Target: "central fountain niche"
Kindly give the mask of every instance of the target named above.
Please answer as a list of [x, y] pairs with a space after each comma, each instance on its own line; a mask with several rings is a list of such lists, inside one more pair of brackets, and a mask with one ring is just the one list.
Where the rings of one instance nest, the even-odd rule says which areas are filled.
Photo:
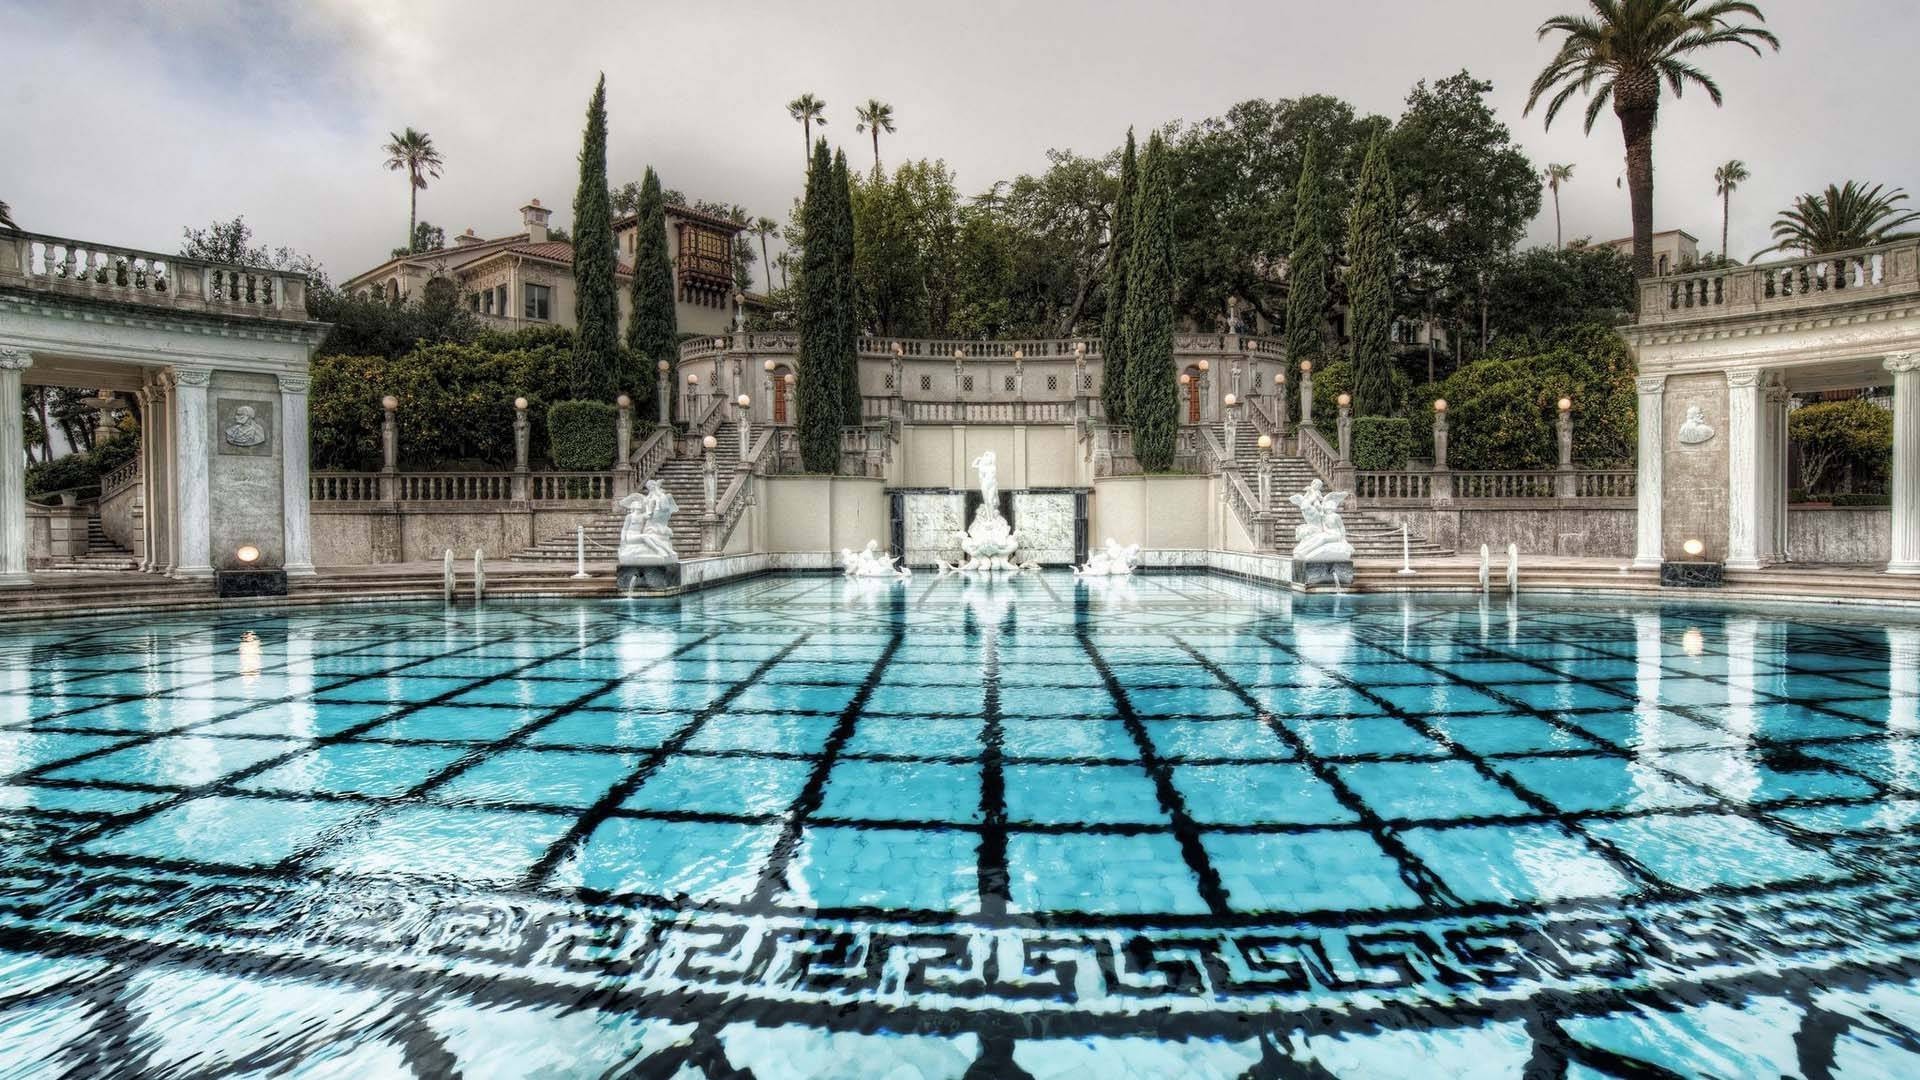
[[[890, 490], [892, 538], [892, 552], [900, 555], [902, 565], [923, 568], [935, 567], [940, 561], [955, 563], [964, 556], [959, 541], [983, 501], [980, 491], [920, 488]], [[1071, 565], [1086, 559], [1086, 491], [1067, 488], [997, 491], [999, 512], [1020, 536], [1019, 559], [1047, 565]]]

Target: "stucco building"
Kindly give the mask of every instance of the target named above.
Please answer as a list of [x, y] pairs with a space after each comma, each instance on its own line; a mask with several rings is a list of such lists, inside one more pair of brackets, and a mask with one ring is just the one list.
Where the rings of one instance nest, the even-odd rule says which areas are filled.
[[[341, 288], [363, 297], [382, 296], [397, 301], [420, 295], [429, 279], [451, 277], [471, 311], [488, 325], [505, 330], [544, 325], [574, 327], [573, 247], [570, 241], [552, 238], [549, 226], [551, 212], [536, 197], [520, 208], [524, 228], [512, 235], [487, 240], [468, 227], [445, 248], [393, 258], [344, 281]], [[727, 219], [678, 206], [667, 206], [665, 217], [668, 247], [674, 263], [677, 326], [682, 333], [721, 333], [730, 327], [734, 286], [731, 255], [734, 238], [744, 227]], [[640, 223], [633, 214], [614, 221], [617, 262], [616, 282], [623, 333], [630, 311], [630, 280]]]

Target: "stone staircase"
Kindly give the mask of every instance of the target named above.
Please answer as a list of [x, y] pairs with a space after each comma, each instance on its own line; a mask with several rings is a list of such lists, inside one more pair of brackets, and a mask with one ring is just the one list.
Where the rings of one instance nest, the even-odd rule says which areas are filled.
[[[701, 519], [706, 509], [701, 456], [669, 458], [653, 478], [659, 480], [680, 506], [672, 520], [675, 550], [685, 559], [699, 554], [701, 547]], [[584, 523], [587, 561], [610, 561], [616, 556], [624, 514], [611, 512]], [[573, 562], [576, 557], [576, 539], [572, 530], [561, 535], [545, 538], [538, 543], [511, 556], [512, 561], [537, 562]], [[719, 488], [723, 493], [733, 476], [734, 466], [739, 460], [738, 428], [731, 424], [722, 424], [715, 434], [717, 445], [713, 452], [720, 468]]]
[[[1275, 456], [1273, 466], [1273, 490], [1275, 505], [1275, 543], [1278, 550], [1291, 550], [1295, 529], [1301, 522], [1301, 514], [1286, 498], [1305, 489], [1318, 476], [1304, 458]], [[1400, 524], [1383, 516], [1347, 510], [1343, 515], [1349, 540], [1354, 549], [1356, 559], [1398, 559], [1403, 555]], [[1236, 426], [1235, 461], [1246, 463], [1248, 487], [1257, 490], [1257, 479], [1253, 468], [1259, 459], [1258, 432], [1251, 423], [1243, 422]], [[1409, 535], [1407, 547], [1413, 558], [1431, 558], [1453, 554], [1452, 549], [1421, 537], [1418, 533]], [[1225, 445], [1224, 425], [1216, 425], [1215, 435]]]
[[51, 568], [58, 570], [85, 571], [128, 571], [137, 569], [139, 564], [133, 553], [115, 543], [105, 532], [99, 515], [95, 513], [88, 518], [86, 548], [84, 553], [58, 560]]

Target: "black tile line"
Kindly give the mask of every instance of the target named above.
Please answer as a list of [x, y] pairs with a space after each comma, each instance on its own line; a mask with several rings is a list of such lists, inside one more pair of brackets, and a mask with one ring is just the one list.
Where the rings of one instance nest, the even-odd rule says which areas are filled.
[[1226, 914], [1232, 910], [1228, 894], [1202, 843], [1201, 830], [1186, 808], [1184, 798], [1173, 781], [1170, 766], [1160, 758], [1140, 717], [1135, 713], [1127, 690], [1115, 676], [1085, 627], [1080, 626], [1076, 635], [1089, 660], [1102, 677], [1117, 714], [1123, 720], [1140, 756], [1140, 762], [1153, 782], [1161, 808], [1168, 816], [1183, 858], [1194, 877], [1198, 895], [1213, 915]]
[[[607, 692], [633, 676], [622, 674], [602, 680], [570, 702], [556, 705], [543, 710], [527, 710], [537, 714], [534, 719], [517, 726], [506, 735], [471, 747], [452, 762], [433, 772], [407, 790], [401, 798], [416, 805], [432, 791], [502, 752], [522, 746], [528, 736], [568, 715], [574, 703], [591, 699]], [[379, 817], [378, 810], [369, 810], [317, 835], [313, 840], [283, 860], [283, 865], [290, 868], [309, 862], [370, 828]], [[699, 637], [652, 661], [652, 666], [673, 662], [682, 653], [703, 645], [711, 637]], [[517, 669], [507, 669], [479, 682], [475, 686], [513, 677]], [[626, 631], [624, 626], [598, 636], [597, 641], [613, 640]], [[530, 660], [523, 668], [549, 662], [558, 657], [550, 655]], [[370, 724], [334, 741], [343, 743], [359, 730], [367, 730], [376, 725]], [[375, 724], [390, 722], [394, 717], [382, 717]], [[557, 656], [570, 655], [571, 650]]]
[[566, 859], [580, 849], [598, 826], [668, 760], [696, 736], [709, 720], [725, 711], [732, 701], [759, 682], [764, 675], [810, 639], [812, 632], [802, 632], [774, 655], [765, 659], [750, 673], [692, 715], [682, 727], [658, 747], [644, 754], [640, 764], [576, 817], [572, 826], [544, 852], [523, 877], [523, 884], [530, 889], [544, 886]]
[[[293, 748], [203, 784], [177, 789], [174, 795], [115, 820], [113, 827], [130, 826], [201, 795], [230, 790], [235, 783], [271, 770], [317, 747], [346, 741], [356, 734], [438, 703], [446, 698], [480, 685], [512, 676], [517, 668], [505, 668], [494, 675], [473, 681], [456, 690], [449, 690], [438, 699], [406, 704], [330, 735], [311, 740], [296, 740]], [[64, 840], [65, 847], [74, 848], [108, 830], [96, 827], [82, 830]], [[146, 746], [165, 735], [157, 733], [135, 744]], [[552, 658], [546, 657], [528, 662], [527, 666]], [[123, 746], [106, 751], [115, 752], [128, 748]], [[466, 648], [455, 648], [454, 653], [465, 652]]]
[[[1429, 738], [1448, 748], [1455, 759], [1468, 763], [1479, 776], [1504, 790], [1540, 815], [1554, 817], [1562, 827], [1598, 853], [1626, 880], [1635, 883], [1642, 891], [1658, 896], [1670, 894], [1674, 888], [1614, 842], [1591, 833], [1584, 826], [1579, 815], [1566, 812], [1513, 777], [1492, 767], [1485, 758], [1449, 737], [1446, 732], [1425, 719], [1401, 714], [1403, 719]], [[1439, 664], [1405, 655], [1404, 661], [1429, 671], [1453, 684], [1485, 694], [1511, 707], [1518, 707], [1520, 702], [1488, 685], [1454, 675]], [[1355, 689], [1400, 714], [1390, 701], [1357, 685]], [[1560, 727], [1558, 719], [1534, 710], [1532, 716]], [[1719, 799], [1718, 793], [1708, 791], [1710, 797]]]
[[753, 895], [755, 903], [770, 904], [786, 886], [787, 868], [796, 852], [809, 817], [817, 812], [824, 799], [827, 786], [841, 750], [854, 733], [862, 709], [904, 639], [904, 632], [896, 623], [893, 636], [869, 673], [869, 677], [841, 712], [819, 758], [802, 789], [793, 801], [783, 819], [782, 829], [760, 871]]
[[[96, 729], [40, 728], [45, 722], [115, 705], [151, 702], [164, 705], [181, 700], [170, 691], [131, 696], [124, 700], [102, 703], [37, 718], [24, 727], [12, 729], [38, 734], [49, 734], [67, 732], [113, 734], [123, 739], [117, 744], [38, 765], [1, 780], [7, 783], [36, 782], [46, 773], [123, 750], [147, 745], [164, 738], [179, 736], [210, 737], [198, 734], [202, 729], [280, 706], [312, 700], [316, 694], [362, 681], [389, 677], [384, 673], [367, 673], [360, 675], [340, 678], [316, 679], [314, 686], [301, 693], [266, 699], [232, 699], [245, 702], [244, 706], [197, 721], [165, 729]], [[374, 641], [333, 655], [342, 655], [380, 647], [386, 641]], [[422, 657], [396, 667], [403, 668], [430, 661], [431, 657]], [[369, 700], [363, 704], [383, 704], [394, 710], [391, 701]], [[363, 730], [375, 725], [370, 723], [357, 728]], [[416, 707], [406, 706], [405, 712], [415, 711]], [[327, 703], [313, 701], [316, 707]], [[190, 700], [228, 700], [224, 699], [185, 699]]]
[[[1293, 731], [1225, 671], [1176, 635], [1169, 638], [1240, 700], [1270, 732], [1288, 746], [1300, 763], [1310, 770], [1318, 781], [1326, 785], [1337, 801], [1363, 825], [1366, 833], [1395, 863], [1401, 880], [1429, 908], [1458, 908], [1463, 901], [1406, 846], [1394, 828], [1370, 807], [1327, 762], [1315, 756], [1303, 738]], [[1268, 643], [1304, 663], [1293, 651], [1268, 638]]]
[[1011, 605], [1000, 623], [986, 628], [983, 637], [981, 686], [983, 718], [980, 753], [977, 762], [980, 780], [981, 838], [977, 851], [977, 881], [979, 910], [989, 917], [1004, 916], [1012, 902], [1008, 844], [1002, 693], [1000, 678], [1000, 645], [1002, 638], [1017, 633]]

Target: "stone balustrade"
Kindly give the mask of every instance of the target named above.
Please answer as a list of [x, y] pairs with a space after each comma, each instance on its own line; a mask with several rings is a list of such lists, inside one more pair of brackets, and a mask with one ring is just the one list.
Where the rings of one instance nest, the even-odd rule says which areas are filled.
[[306, 322], [306, 279], [302, 274], [221, 264], [117, 246], [97, 244], [44, 234], [20, 232], [0, 238], [0, 285], [151, 307]]
[[582, 472], [446, 471], [407, 473], [316, 471], [309, 476], [309, 497], [313, 503], [384, 503], [487, 504], [523, 501], [517, 493], [517, 482], [524, 478], [527, 486], [524, 501], [540, 504], [576, 504], [609, 503], [614, 498], [615, 478], [611, 472]]
[[1637, 325], [1742, 317], [1825, 307], [1905, 295], [1920, 297], [1920, 240], [1910, 239], [1869, 248], [1709, 270], [1697, 270], [1641, 280]]

